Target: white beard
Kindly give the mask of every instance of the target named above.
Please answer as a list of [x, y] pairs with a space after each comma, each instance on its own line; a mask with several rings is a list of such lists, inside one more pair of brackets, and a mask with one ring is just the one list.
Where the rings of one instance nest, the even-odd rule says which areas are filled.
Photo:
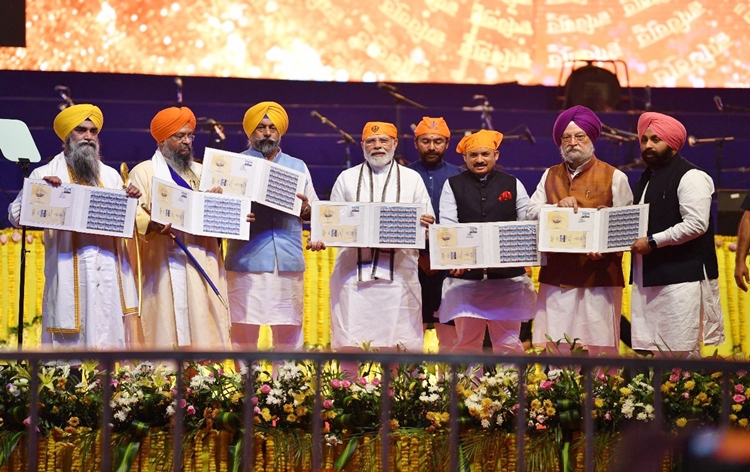
[[391, 163], [395, 154], [395, 149], [392, 150], [381, 156], [374, 156], [370, 154], [365, 154], [365, 158], [368, 163], [372, 167], [377, 170], [381, 169]]

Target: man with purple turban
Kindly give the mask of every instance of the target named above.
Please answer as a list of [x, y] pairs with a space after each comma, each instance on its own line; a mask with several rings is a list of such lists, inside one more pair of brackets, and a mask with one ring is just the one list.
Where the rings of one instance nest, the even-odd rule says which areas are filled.
[[[126, 252], [123, 239], [109, 236], [45, 229], [43, 239], [45, 250], [45, 282], [42, 313], [42, 342], [56, 349], [121, 349], [132, 346], [139, 337], [137, 324], [138, 302], [134, 273]], [[55, 118], [53, 126], [55, 132], [62, 142], [62, 151], [48, 163], [34, 170], [29, 178], [44, 180], [55, 187], [69, 183], [113, 189], [123, 189], [123, 183], [118, 171], [102, 163], [100, 155], [99, 134], [103, 126], [103, 115], [99, 107], [89, 104], [79, 104], [64, 109]], [[18, 226], [21, 214], [22, 192], [8, 208], [9, 220], [14, 226]], [[135, 186], [129, 185], [126, 191], [128, 196], [137, 198], [142, 194]]]
[[[188, 259], [180, 247], [173, 242], [170, 231], [179, 237], [226, 299], [226, 280], [222, 254], [217, 238], [191, 235], [151, 221], [149, 211], [152, 200], [152, 181], [154, 176], [190, 190], [198, 190], [202, 166], [193, 160], [193, 143], [196, 118], [188, 107], [172, 107], [159, 111], [151, 122], [150, 131], [157, 144], [157, 149], [151, 159], [140, 163], [130, 173], [130, 180], [143, 191], [136, 219], [141, 262], [142, 303], [141, 318], [145, 343], [149, 348], [172, 349], [190, 346], [205, 349], [227, 349], [229, 345], [230, 324], [228, 311], [196, 268]], [[217, 187], [209, 191], [221, 192], [221, 188]]]
[[649, 204], [648, 235], [635, 241], [630, 249], [634, 255], [632, 298], [631, 302], [632, 348], [699, 358], [701, 344], [718, 345], [724, 342], [724, 330], [718, 283], [718, 264], [715, 251], [711, 207], [714, 184], [709, 175], [683, 158], [679, 153], [686, 140], [687, 133], [683, 125], [672, 117], [658, 113], [648, 112], [640, 116], [637, 127], [643, 161], [648, 166], [635, 186], [636, 202]]
[[[578, 338], [592, 356], [605, 355], [616, 356], [619, 351], [619, 328], [624, 280], [621, 264], [622, 254], [598, 254], [546, 253], [546, 265], [540, 269], [537, 309], [533, 330], [533, 343], [544, 345], [548, 342], [547, 335], [554, 341], [564, 339], [566, 335], [571, 339]], [[575, 106], [560, 114], [554, 124], [552, 138], [560, 150], [563, 162], [546, 170], [532, 197], [527, 210], [527, 219], [537, 219], [542, 205], [555, 205], [559, 207], [592, 208], [625, 206], [633, 203], [633, 196], [625, 174], [595, 157], [594, 143], [601, 132], [601, 121], [591, 110], [582, 106]]]

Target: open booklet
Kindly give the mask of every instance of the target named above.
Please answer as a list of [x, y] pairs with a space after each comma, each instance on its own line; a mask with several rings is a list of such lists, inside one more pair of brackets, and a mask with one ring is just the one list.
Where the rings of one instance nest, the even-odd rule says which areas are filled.
[[311, 240], [316, 241], [323, 241], [327, 246], [342, 247], [401, 248], [415, 248], [420, 249], [425, 247], [425, 228], [420, 225], [420, 217], [427, 212], [425, 204], [341, 202], [317, 201], [312, 203], [311, 230]]
[[301, 209], [302, 201], [296, 195], [304, 192], [306, 180], [305, 174], [281, 165], [256, 157], [210, 148], [206, 148], [204, 153], [202, 174], [199, 189], [204, 191], [221, 185], [224, 194], [245, 196], [251, 200], [292, 215], [299, 216]]
[[171, 223], [173, 228], [194, 235], [222, 238], [248, 240], [249, 236], [250, 224], [247, 220], [247, 216], [250, 212], [251, 202], [246, 198], [215, 193], [209, 193], [193, 191], [164, 180], [154, 177], [152, 187], [152, 200], [151, 217], [153, 221], [163, 224]]
[[599, 209], [579, 208], [576, 214], [572, 208], [564, 208], [553, 206], [543, 206], [539, 215], [540, 231], [539, 250], [545, 252], [587, 253], [592, 252], [604, 253], [622, 251], [628, 251], [637, 238], [646, 236], [648, 221], [648, 204]]
[[117, 189], [110, 189], [66, 183], [54, 187], [45, 181], [26, 178], [24, 181], [20, 221], [21, 225], [76, 232], [129, 238], [133, 236], [135, 216], [138, 200], [127, 196], [125, 190]]
[[540, 266], [541, 258], [537, 248], [538, 225], [536, 221], [514, 221], [510, 222], [464, 223], [431, 225], [429, 233], [430, 251], [430, 269], [479, 268], [495, 268], [529, 266]]

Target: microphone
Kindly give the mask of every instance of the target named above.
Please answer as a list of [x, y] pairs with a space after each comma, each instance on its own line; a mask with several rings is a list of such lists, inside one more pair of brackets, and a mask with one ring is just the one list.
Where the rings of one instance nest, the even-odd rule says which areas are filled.
[[731, 136], [724, 137], [704, 138], [696, 138], [692, 135], [688, 137], [688, 142], [689, 146], [693, 147], [697, 145], [709, 143], [722, 143], [728, 141], [733, 141], [735, 138]]
[[182, 80], [179, 76], [174, 78], [174, 82], [177, 86], [177, 103], [179, 104], [183, 103], [183, 94], [182, 90], [183, 84]]
[[328, 123], [328, 119], [325, 117], [319, 114], [317, 111], [314, 110], [309, 114], [313, 117], [318, 119], [321, 123], [326, 124]]
[[388, 90], [394, 92], [398, 89], [395, 86], [385, 83], [382, 82], [377, 84], [377, 88]]
[[524, 135], [527, 140], [533, 145], [536, 145], [536, 141], [533, 135], [528, 127], [524, 125]]
[[721, 112], [723, 111], [724, 107], [721, 97], [717, 95], [713, 97], [714, 102], [718, 110]]
[[652, 105], [651, 95], [651, 91], [650, 86], [646, 85], [648, 86], [643, 87], [646, 95], [645, 110], [647, 111], [651, 111]]
[[65, 104], [60, 105], [61, 110], [71, 106], [75, 105], [70, 95], [70, 88], [66, 86], [62, 85], [58, 85], [54, 87], [55, 92], [59, 94], [61, 98], [65, 101]]
[[223, 125], [211, 118], [206, 118], [206, 122], [213, 130], [221, 142], [222, 141], [226, 140], [226, 136], [223, 131]]
[[475, 100], [487, 100], [487, 97], [484, 95], [476, 94], [478, 95], [474, 95], [473, 98]]

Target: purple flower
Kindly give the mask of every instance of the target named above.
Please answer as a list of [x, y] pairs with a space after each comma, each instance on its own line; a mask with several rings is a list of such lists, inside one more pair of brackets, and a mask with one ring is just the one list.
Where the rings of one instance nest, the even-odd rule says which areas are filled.
[[733, 400], [737, 403], [743, 403], [746, 399], [747, 398], [743, 395], [739, 394], [735, 394], [733, 397]]
[[267, 384], [263, 384], [260, 389], [263, 394], [269, 394], [271, 391], [271, 387]]

